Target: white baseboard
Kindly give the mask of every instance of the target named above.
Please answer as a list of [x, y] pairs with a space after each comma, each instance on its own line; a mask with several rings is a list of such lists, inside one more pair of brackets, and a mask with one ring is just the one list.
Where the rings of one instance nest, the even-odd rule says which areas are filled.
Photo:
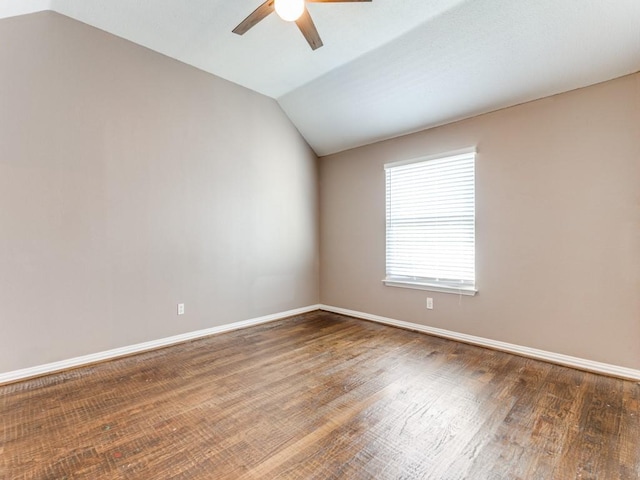
[[99, 362], [163, 347], [199, 338], [249, 327], [313, 311], [320, 310], [320, 305], [309, 306], [246, 320], [164, 338], [87, 355], [33, 367], [12, 371], [0, 374], [0, 385], [27, 379]]
[[160, 339], [42, 365], [4, 373], [0, 373], [0, 385], [57, 372], [163, 347], [195, 339], [258, 325], [317, 310], [322, 310], [424, 333], [440, 337], [493, 349], [587, 371], [640, 382], [640, 370], [603, 363], [489, 339], [403, 321], [357, 311], [326, 305], [312, 305], [306, 307], [273, 314]]
[[561, 365], [592, 372], [629, 380], [640, 381], [640, 370], [604, 363], [589, 360], [508, 343], [446, 330], [403, 321], [342, 308], [325, 305], [320, 305], [320, 309], [331, 312], [420, 332], [461, 342], [480, 346]]

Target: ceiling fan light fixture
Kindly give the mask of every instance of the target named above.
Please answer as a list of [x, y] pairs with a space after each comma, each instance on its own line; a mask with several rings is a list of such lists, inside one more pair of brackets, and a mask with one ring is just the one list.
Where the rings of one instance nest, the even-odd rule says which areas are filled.
[[304, 11], [305, 7], [305, 3], [304, 0], [275, 0], [274, 5], [276, 13], [285, 21], [294, 21], [298, 20]]

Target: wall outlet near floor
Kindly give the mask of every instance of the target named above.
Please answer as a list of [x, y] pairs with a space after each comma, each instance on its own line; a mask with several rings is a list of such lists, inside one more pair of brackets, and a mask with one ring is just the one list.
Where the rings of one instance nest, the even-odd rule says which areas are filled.
[[428, 296], [426, 303], [426, 308], [431, 310], [432, 308], [433, 310], [433, 298], [429, 297]]
[[185, 309], [184, 304], [180, 303], [181, 304], [177, 304], [177, 313], [178, 315], [182, 315], [185, 313]]

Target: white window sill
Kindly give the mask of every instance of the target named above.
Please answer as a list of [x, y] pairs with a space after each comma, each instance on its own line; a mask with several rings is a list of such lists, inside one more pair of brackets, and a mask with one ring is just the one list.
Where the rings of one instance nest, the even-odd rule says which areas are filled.
[[432, 284], [420, 282], [414, 282], [402, 280], [396, 280], [384, 279], [383, 282], [386, 286], [404, 288], [414, 289], [461, 295], [474, 296], [478, 292], [474, 287], [464, 286], [457, 287]]

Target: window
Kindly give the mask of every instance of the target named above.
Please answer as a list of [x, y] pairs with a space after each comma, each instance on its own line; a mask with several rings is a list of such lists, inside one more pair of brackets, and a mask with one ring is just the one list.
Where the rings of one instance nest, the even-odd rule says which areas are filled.
[[386, 277], [384, 281], [386, 285], [473, 295], [476, 291], [475, 282], [475, 150], [433, 158], [425, 158], [385, 165], [386, 175]]

